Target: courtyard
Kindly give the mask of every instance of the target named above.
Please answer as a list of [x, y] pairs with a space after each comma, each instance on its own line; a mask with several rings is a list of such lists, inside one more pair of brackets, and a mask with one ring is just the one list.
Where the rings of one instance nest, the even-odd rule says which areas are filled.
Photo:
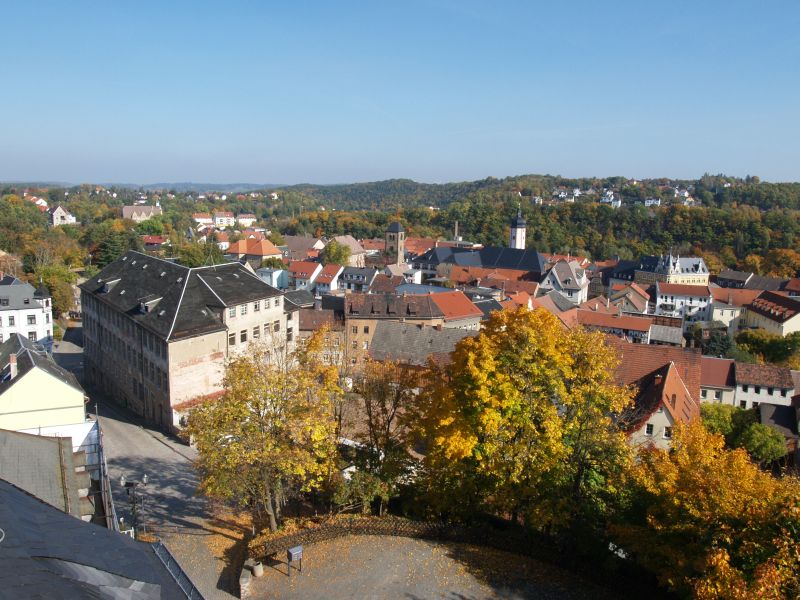
[[583, 600], [609, 600], [619, 597], [595, 585], [581, 580], [573, 574], [535, 559], [472, 545], [443, 543], [399, 537], [371, 536], [350, 536], [309, 545], [304, 548], [302, 572], [297, 571], [295, 562], [289, 578], [285, 555], [278, 555], [276, 561], [264, 564], [264, 576], [253, 580], [250, 596], [255, 600], [299, 600], [303, 599], [354, 600], [404, 599], [409, 600]]

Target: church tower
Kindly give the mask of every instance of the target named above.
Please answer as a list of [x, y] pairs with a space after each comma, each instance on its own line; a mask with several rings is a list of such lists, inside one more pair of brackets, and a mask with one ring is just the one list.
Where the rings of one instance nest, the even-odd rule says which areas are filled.
[[511, 224], [509, 247], [515, 249], [526, 249], [526, 222], [521, 212], [521, 207], [519, 207], [517, 215], [512, 219]]
[[385, 252], [391, 260], [393, 264], [399, 265], [405, 263], [405, 253], [404, 249], [405, 233], [402, 225], [398, 222], [393, 222], [388, 228], [385, 235]]

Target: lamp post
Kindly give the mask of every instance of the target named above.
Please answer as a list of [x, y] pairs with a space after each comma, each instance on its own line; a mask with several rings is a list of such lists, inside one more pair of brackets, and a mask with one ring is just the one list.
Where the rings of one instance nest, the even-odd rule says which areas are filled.
[[127, 480], [123, 474], [120, 479], [120, 484], [125, 488], [128, 495], [131, 508], [132, 520], [132, 525], [134, 532], [134, 536], [139, 523], [139, 516], [141, 511], [142, 527], [143, 532], [146, 533], [146, 521], [144, 513], [145, 497], [139, 489], [141, 487], [146, 487], [148, 483], [148, 477], [145, 473], [140, 481], [132, 480]]

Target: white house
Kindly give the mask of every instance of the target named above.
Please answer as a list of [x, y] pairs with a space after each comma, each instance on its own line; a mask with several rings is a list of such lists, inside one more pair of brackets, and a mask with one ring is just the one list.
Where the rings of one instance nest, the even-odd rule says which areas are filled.
[[248, 228], [252, 226], [258, 220], [256, 215], [252, 214], [239, 214], [236, 218], [237, 223], [244, 228]]
[[59, 205], [48, 211], [51, 225], [55, 227], [62, 225], [75, 224], [77, 221], [75, 217], [60, 205]]
[[197, 223], [201, 225], [213, 225], [214, 221], [213, 216], [209, 213], [193, 213], [193, 220]]
[[745, 321], [747, 327], [761, 328], [775, 335], [786, 336], [792, 333], [800, 331], [800, 300], [796, 297], [789, 297], [770, 291], [765, 291], [748, 305]]
[[682, 318], [685, 324], [709, 320], [712, 296], [708, 286], [682, 284], [675, 284], [656, 282], [656, 315]]
[[316, 278], [315, 282], [317, 295], [339, 290], [339, 278], [344, 270], [343, 266], [335, 264], [329, 264], [324, 267]]
[[541, 284], [542, 290], [554, 290], [559, 292], [566, 297], [575, 305], [583, 304], [588, 298], [589, 279], [584, 268], [583, 270], [575, 260], [559, 259], [555, 264], [548, 272]]
[[41, 284], [37, 290], [30, 284], [11, 276], [7, 275], [0, 280], [0, 342], [7, 340], [16, 333], [23, 335], [28, 340], [39, 343], [49, 349], [53, 340], [52, 306], [51, 297], [46, 287]]
[[767, 403], [788, 406], [792, 406], [792, 398], [795, 393], [795, 386], [791, 372], [788, 368], [771, 365], [742, 363], [737, 361], [734, 366], [735, 380], [735, 403], [741, 408], [746, 409], [758, 407], [759, 403]]
[[646, 198], [644, 202], [645, 207], [651, 207], [655, 206], [657, 207], [661, 205], [661, 199], [659, 198], [654, 198], [650, 197], [652, 198]]
[[322, 272], [323, 268], [321, 264], [308, 261], [294, 261], [290, 263], [288, 271], [289, 275], [289, 284], [293, 289], [298, 290], [302, 289], [309, 290], [311, 289], [318, 275]]
[[232, 212], [226, 211], [217, 211], [213, 213], [213, 223], [215, 227], [223, 228], [224, 227], [233, 227], [235, 224], [235, 218]]

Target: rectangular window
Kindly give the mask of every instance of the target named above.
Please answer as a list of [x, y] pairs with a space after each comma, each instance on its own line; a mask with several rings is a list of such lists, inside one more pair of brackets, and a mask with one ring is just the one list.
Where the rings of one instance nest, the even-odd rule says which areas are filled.
[[50, 315], [49, 313], [45, 315], [46, 319], [46, 323], [50, 323]]
[[748, 392], [749, 390], [749, 385], [745, 384], [741, 385], [743, 393], [744, 392]]
[[256, 312], [260, 311], [260, 301], [255, 301], [253, 306], [254, 312]]
[[8, 323], [9, 326], [14, 326], [15, 324], [15, 317], [13, 316], [9, 316], [8, 319], [9, 322]]
[[289, 327], [287, 327], [287, 329], [286, 338], [288, 342], [292, 342], [293, 340], [293, 328]]
[[246, 330], [242, 330], [240, 333], [240, 341], [241, 343], [245, 343], [247, 340], [247, 332]]
[[781, 395], [782, 397], [786, 397], [787, 393], [787, 390], [785, 389], [781, 389]]
[[707, 397], [707, 390], [701, 390], [701, 397], [702, 399], [706, 399]]
[[9, 306], [9, 299], [7, 298], [0, 298], [0, 306]]
[[756, 385], [754, 388], [754, 392], [757, 394], [760, 394], [761, 392], [761, 386]]
[[772, 396], [774, 392], [774, 389], [772, 387], [768, 387], [768, 395]]
[[229, 333], [228, 338], [228, 342], [231, 346], [236, 344], [236, 335], [234, 331], [233, 333]]
[[358, 331], [358, 330], [357, 326], [353, 326], [351, 330], [351, 333], [354, 335], [356, 335]]
[[369, 341], [364, 341], [363, 344], [363, 350], [368, 350]]
[[353, 340], [351, 344], [352, 349], [357, 349], [357, 341], [355, 340]]
[[363, 333], [365, 334], [369, 334], [369, 326], [364, 326], [363, 329]]
[[28, 339], [33, 342], [35, 342], [37, 341], [36, 332], [32, 331], [28, 333]]
[[759, 402], [754, 401], [752, 407], [755, 408], [753, 409], [758, 408], [759, 404]]
[[276, 308], [281, 306], [280, 302], [281, 304], [281, 298], [277, 298], [274, 300], [274, 304]]
[[230, 309], [229, 307], [229, 317], [235, 317], [236, 315], [236, 309], [235, 307], [231, 307]]
[[664, 428], [663, 438], [667, 439], [671, 439], [672, 435], [672, 427], [667, 427]]
[[721, 391], [717, 390], [714, 393], [714, 399], [718, 401], [721, 400]]
[[28, 315], [27, 318], [27, 324], [30, 325], [35, 325], [36, 323], [36, 316], [34, 315]]
[[746, 400], [741, 400], [739, 403], [739, 407], [743, 409], [745, 409], [747, 408], [747, 404]]
[[278, 332], [280, 331], [280, 321], [275, 321], [273, 324], [273, 331], [277, 333]]
[[240, 308], [240, 315], [246, 315], [247, 313], [247, 304], [243, 304]]
[[254, 341], [255, 340], [260, 338], [260, 326], [257, 326], [253, 328], [253, 331], [252, 333]]
[[647, 424], [646, 425], [645, 434], [648, 436], [652, 436], [654, 428], [654, 424], [649, 423]]

